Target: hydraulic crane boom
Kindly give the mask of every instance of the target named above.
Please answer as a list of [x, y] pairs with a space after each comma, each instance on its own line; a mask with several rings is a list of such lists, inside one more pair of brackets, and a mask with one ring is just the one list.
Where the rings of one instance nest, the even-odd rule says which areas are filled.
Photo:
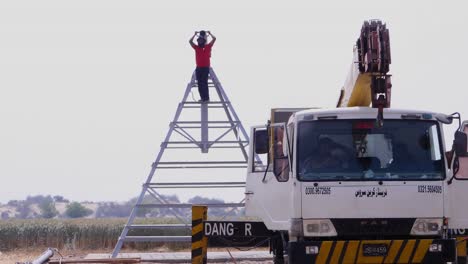
[[390, 108], [391, 90], [391, 79], [388, 73], [391, 59], [389, 36], [389, 32], [385, 24], [378, 20], [372, 20], [363, 24], [360, 35], [353, 50], [354, 55], [351, 67], [341, 92], [337, 107], [370, 106], [379, 109], [378, 121], [382, 125], [383, 115], [383, 108]]

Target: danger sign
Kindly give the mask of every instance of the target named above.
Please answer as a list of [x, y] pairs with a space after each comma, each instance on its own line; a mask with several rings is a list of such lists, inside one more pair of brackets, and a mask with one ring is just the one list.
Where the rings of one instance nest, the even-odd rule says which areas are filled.
[[251, 222], [229, 221], [204, 221], [204, 232], [205, 236], [210, 237], [218, 236], [231, 237], [268, 237], [271, 235], [270, 232], [262, 222]]

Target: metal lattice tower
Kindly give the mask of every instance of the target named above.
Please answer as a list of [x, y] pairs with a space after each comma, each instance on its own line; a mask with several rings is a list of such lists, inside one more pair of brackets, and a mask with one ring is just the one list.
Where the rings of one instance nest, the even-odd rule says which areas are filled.
[[[193, 97], [193, 90], [198, 87], [194, 72], [187, 86], [182, 100], [179, 104], [168, 131], [141, 191], [124, 228], [112, 253], [112, 257], [116, 257], [125, 242], [191, 242], [191, 236], [139, 236], [129, 235], [129, 231], [136, 229], [154, 229], [191, 228], [191, 219], [185, 214], [181, 213], [181, 208], [191, 208], [192, 204], [188, 203], [174, 203], [164, 197], [160, 192], [169, 189], [220, 189], [224, 190], [232, 188], [240, 189], [245, 187], [245, 169], [248, 163], [247, 146], [249, 142], [248, 135], [243, 126], [214, 71], [211, 67], [208, 77], [211, 101], [207, 102], [196, 101]], [[135, 224], [135, 220], [140, 209], [163, 208], [179, 220], [181, 224], [149, 225]], [[244, 206], [244, 199], [237, 203], [205, 204], [209, 207], [231, 208], [231, 211]], [[224, 175], [228, 171], [225, 169], [239, 169], [237, 175], [241, 175], [241, 180], [226, 181]], [[204, 171], [203, 175], [190, 176], [191, 181], [186, 180], [188, 173], [198, 171]], [[211, 175], [205, 171], [219, 171], [215, 181]], [[224, 118], [215, 119], [216, 113]], [[179, 173], [174, 175], [168, 171]], [[255, 162], [260, 162], [257, 156]], [[195, 156], [199, 160], [192, 160]], [[218, 154], [212, 152], [222, 151]], [[239, 157], [233, 157], [235, 153]], [[153, 176], [158, 172], [157, 177]]]

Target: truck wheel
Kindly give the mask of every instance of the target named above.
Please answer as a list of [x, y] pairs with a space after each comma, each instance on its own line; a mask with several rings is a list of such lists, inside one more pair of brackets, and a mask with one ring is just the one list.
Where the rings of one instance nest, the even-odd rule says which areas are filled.
[[274, 256], [274, 264], [284, 264], [286, 263], [284, 257], [284, 250], [282, 238], [279, 236], [272, 240], [272, 249]]
[[276, 256], [274, 258], [274, 264], [287, 264], [287, 262], [284, 258], [280, 258]]
[[457, 257], [457, 264], [467, 264], [467, 257]]

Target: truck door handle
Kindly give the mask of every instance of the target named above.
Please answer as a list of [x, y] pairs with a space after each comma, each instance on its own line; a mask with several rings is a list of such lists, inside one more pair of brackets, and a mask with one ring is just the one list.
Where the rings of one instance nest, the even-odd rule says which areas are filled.
[[243, 194], [248, 195], [252, 195], [255, 193], [251, 191], [247, 191]]

